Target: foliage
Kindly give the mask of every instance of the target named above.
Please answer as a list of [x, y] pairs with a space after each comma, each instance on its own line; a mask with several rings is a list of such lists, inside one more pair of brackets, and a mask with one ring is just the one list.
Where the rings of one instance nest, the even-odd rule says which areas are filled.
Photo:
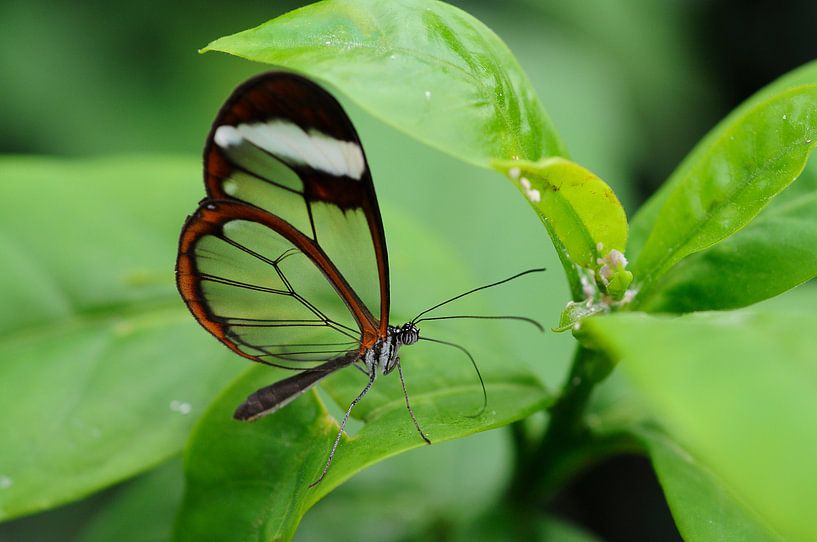
[[[649, 455], [683, 537], [690, 540], [817, 540], [811, 512], [817, 505], [817, 419], [815, 315], [762, 307], [731, 312], [783, 293], [817, 275], [816, 168], [806, 163], [817, 142], [817, 63], [806, 65], [757, 92], [712, 130], [635, 216], [629, 227], [619, 198], [601, 177], [570, 159], [530, 80], [505, 43], [477, 19], [454, 7], [429, 0], [326, 0], [215, 41], [205, 48], [301, 72], [327, 83], [382, 122], [459, 160], [508, 177], [545, 225], [519, 234], [527, 248], [549, 235], [571, 288], [559, 329], [571, 329], [578, 345], [566, 381], [557, 392], [549, 392], [529, 365], [542, 364], [550, 357], [536, 348], [519, 348], [514, 334], [481, 327], [457, 328], [457, 337], [478, 353], [489, 396], [489, 410], [473, 418], [482, 395], [467, 361], [437, 347], [411, 349], [404, 358], [414, 409], [436, 447], [421, 469], [408, 460], [420, 451], [376, 464], [422, 444], [405, 412], [399, 381], [384, 378], [354, 413], [356, 418], [324, 483], [310, 489], [337, 428], [334, 413], [359, 392], [361, 376], [351, 371], [336, 376], [276, 414], [253, 424], [235, 424], [228, 415], [246, 394], [280, 376], [273, 370], [244, 366], [197, 328], [173, 289], [172, 270], [179, 225], [201, 192], [191, 181], [198, 166], [193, 160], [157, 156], [84, 161], [4, 158], [0, 220], [5, 269], [0, 276], [0, 380], [2, 384], [0, 432], [8, 436], [0, 452], [0, 519], [14, 518], [75, 500], [143, 472], [84, 534], [86, 542], [129, 531], [137, 540], [290, 540], [306, 512], [322, 499], [344, 511], [341, 495], [356, 504], [346, 522], [375, 522], [380, 509], [396, 515], [409, 506], [421, 511], [402, 520], [405, 531], [393, 536], [374, 530], [354, 539], [422, 536], [433, 523], [436, 505], [394, 504], [402, 494], [421, 500], [446, 491], [462, 453], [452, 444], [435, 445], [546, 412], [546, 428], [515, 424], [515, 442], [491, 441], [505, 456], [483, 493], [494, 499], [475, 503], [473, 514], [450, 509], [486, 537], [497, 525], [521, 538], [592, 540], [592, 536], [539, 513], [542, 505], [588, 465], [626, 449]], [[439, 236], [382, 200], [388, 235], [400, 243], [391, 263], [396, 300], [433, 302], [473, 282], [474, 273]], [[480, 187], [446, 192], [444, 179], [435, 179], [440, 199], [479, 200]], [[153, 527], [145, 534], [134, 519], [150, 501]], [[389, 474], [390, 464], [405, 470], [403, 479]], [[40, 198], [56, 203], [38, 208], [29, 203]], [[497, 251], [503, 240], [479, 239]], [[525, 298], [540, 287], [526, 283]], [[184, 462], [168, 461], [184, 449]]]

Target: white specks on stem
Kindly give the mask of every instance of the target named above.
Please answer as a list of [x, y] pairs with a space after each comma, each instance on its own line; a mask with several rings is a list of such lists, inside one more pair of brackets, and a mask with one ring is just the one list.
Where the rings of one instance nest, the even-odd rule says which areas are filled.
[[582, 287], [583, 294], [586, 301], [587, 300], [592, 301], [597, 291], [595, 286], [587, 275], [581, 272], [580, 276], [580, 280]]
[[[531, 202], [536, 203], [541, 202], [541, 194], [538, 189], [533, 189], [530, 180], [524, 177], [520, 177], [519, 181], [525, 195]], [[513, 178], [513, 174], [510, 170], [509, 173]], [[512, 168], [515, 169], [519, 168]]]
[[10, 488], [13, 484], [13, 479], [8, 476], [4, 475], [0, 475], [0, 490], [2, 490]]
[[639, 290], [631, 288], [626, 290], [620, 302], [621, 305], [629, 304], [635, 297], [638, 291]]
[[[600, 277], [605, 286], [608, 286], [610, 280], [615, 272], [626, 267], [628, 265], [628, 261], [624, 254], [614, 248], [603, 258], [598, 258], [596, 263], [600, 266], [599, 273]], [[601, 242], [597, 248], [601, 249]]]

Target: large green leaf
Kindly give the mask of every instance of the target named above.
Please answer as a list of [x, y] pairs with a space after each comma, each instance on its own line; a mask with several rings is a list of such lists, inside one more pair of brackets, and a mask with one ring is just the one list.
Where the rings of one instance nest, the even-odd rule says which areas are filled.
[[[511, 443], [507, 433], [492, 431], [444, 444], [423, 447], [410, 454], [402, 454], [368, 469], [331, 493], [307, 514], [298, 531], [297, 541], [354, 540], [358, 542], [397, 542], [415, 538], [421, 540], [423, 534], [443, 521], [452, 526], [469, 523], [493, 504], [504, 489], [511, 469]], [[184, 480], [182, 462], [173, 460], [127, 484], [107, 499], [111, 502], [97, 513], [79, 538], [79, 542], [148, 542], [169, 542], [176, 514], [183, 497]], [[360, 510], [377, 509], [379, 514], [361, 515]]]
[[817, 275], [817, 207], [817, 163], [812, 159], [800, 179], [779, 196], [748, 226], [733, 236], [707, 249], [689, 256], [677, 264], [662, 278], [660, 286], [652, 290], [652, 296], [639, 300], [641, 309], [651, 312], [684, 312], [738, 308], [775, 296], [808, 280]]
[[135, 474], [179, 452], [192, 423], [209, 399], [240, 368], [190, 317], [175, 291], [173, 275], [177, 236], [184, 217], [193, 207], [200, 193], [198, 161], [145, 156], [91, 161], [12, 158], [2, 159], [3, 182], [0, 186], [0, 232], [4, 269], [0, 276], [0, 434], [4, 435], [0, 453], [0, 518], [4, 519], [52, 507], [77, 498]]
[[[679, 525], [695, 525], [684, 532], [717, 532], [700, 524], [713, 518], [704, 511], [726, 506], [732, 519], [743, 514], [749, 531], [790, 540], [817, 540], [817, 526], [812, 519], [817, 503], [817, 404], [816, 317], [812, 314], [756, 313], [702, 313], [674, 318], [622, 313], [586, 320], [584, 330], [597, 345], [621, 360], [621, 366], [657, 421], [674, 441], [693, 458], [683, 467], [695, 471], [699, 463], [701, 483], [689, 483], [689, 487], [680, 487], [680, 466], [658, 469], [670, 497]], [[684, 504], [683, 495], [710, 499], [703, 506]], [[721, 503], [725, 495], [733, 502]], [[701, 540], [715, 540], [702, 535]]]
[[[199, 540], [206, 536], [224, 541], [290, 539], [303, 514], [322, 497], [363, 468], [411, 448], [424, 446], [408, 415], [398, 375], [380, 376], [374, 387], [352, 413], [363, 425], [342, 441], [328, 475], [321, 484], [312, 489], [307, 486], [319, 476], [337, 431], [337, 424], [315, 392], [309, 392], [279, 412], [253, 423], [237, 423], [230, 418], [234, 409], [249, 393], [282, 377], [282, 373], [259, 367], [248, 372], [216, 401], [193, 433], [186, 458], [187, 491], [176, 533], [176, 540]], [[475, 418], [483, 402], [480, 384], [467, 358], [460, 352], [447, 346], [423, 342], [400, 351], [406, 382], [416, 416], [433, 443], [450, 440], [510, 423], [544, 407], [548, 398], [537, 379], [508, 354], [491, 323], [446, 321], [423, 323], [420, 336], [454, 340], [467, 346], [476, 358], [487, 386], [488, 408]], [[463, 271], [449, 250], [437, 244], [421, 227], [393, 222], [389, 232], [401, 238], [401, 231], [411, 235], [422, 249], [396, 253], [392, 267], [394, 284], [416, 283], [435, 290], [444, 287], [454, 294], [463, 289]], [[366, 384], [366, 377], [350, 368], [333, 376], [322, 385], [332, 399], [331, 409], [345, 408]], [[457, 305], [454, 314], [486, 314], [474, 308], [473, 298], [470, 305]], [[419, 290], [417, 298], [428, 295]]]
[[[255, 367], [225, 393], [205, 416], [193, 435], [186, 459], [187, 491], [176, 532], [176, 540], [200, 540], [207, 538], [236, 541], [290, 539], [303, 514], [323, 496], [362, 468], [403, 451], [425, 445], [416, 432], [409, 418], [400, 392], [380, 381], [378, 393], [361, 403], [364, 425], [354, 436], [343, 438], [332, 466], [323, 482], [311, 490], [308, 485], [319, 476], [337, 431], [335, 419], [329, 415], [313, 390], [282, 411], [252, 424], [240, 424], [231, 419], [232, 410], [254, 389], [268, 384], [281, 374]], [[524, 373], [498, 375], [492, 371], [485, 375], [490, 408], [478, 418], [468, 417], [479, 404], [481, 396], [479, 385], [450, 369], [449, 359], [412, 356], [406, 353], [407, 377], [433, 372], [430, 378], [409, 380], [412, 405], [421, 424], [433, 442], [448, 440], [506, 424], [544, 406], [545, 395], [536, 380]]]
[[728, 138], [727, 132], [731, 131], [741, 124], [743, 117], [763, 103], [796, 86], [817, 84], [817, 60], [803, 66], [781, 77], [757, 92], [734, 110], [714, 128], [706, 136], [683, 161], [657, 193], [652, 196], [638, 211], [631, 222], [627, 255], [632, 259], [637, 259], [658, 219], [667, 200], [679, 184], [685, 183], [693, 169], [706, 159], [718, 142]]
[[568, 276], [574, 300], [584, 299], [580, 279], [576, 271], [576, 266], [596, 271], [600, 266], [599, 259], [609, 254], [611, 250], [624, 251], [627, 237], [627, 222], [624, 210], [611, 188], [605, 182], [588, 170], [568, 160], [560, 158], [548, 158], [535, 163], [524, 161], [497, 161], [493, 163], [494, 167], [509, 177], [517, 186], [540, 217], [552, 239]]
[[642, 298], [649, 297], [651, 288], [656, 288], [659, 277], [686, 256], [706, 248], [730, 236], [745, 226], [781, 191], [797, 178], [804, 167], [811, 151], [817, 144], [817, 85], [804, 85], [786, 90], [762, 102], [731, 121], [728, 128], [719, 133], [720, 137], [696, 151], [695, 158], [680, 168], [681, 180], [676, 183], [666, 200], [646, 242], [633, 266], [636, 287], [640, 289]]
[[365, 109], [385, 122], [430, 145], [476, 165], [487, 167], [492, 159], [536, 159], [566, 153], [522, 68], [503, 42], [487, 27], [460, 9], [435, 0], [325, 0], [297, 10], [272, 20], [256, 28], [218, 39], [202, 51], [221, 51], [252, 60], [296, 70], [332, 84]]

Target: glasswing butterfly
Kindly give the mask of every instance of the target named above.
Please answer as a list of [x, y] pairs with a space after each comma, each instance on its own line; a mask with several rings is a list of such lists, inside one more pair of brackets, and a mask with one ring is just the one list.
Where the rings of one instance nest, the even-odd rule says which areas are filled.
[[311, 80], [289, 72], [270, 72], [248, 80], [233, 92], [216, 116], [204, 149], [204, 175], [207, 196], [185, 223], [181, 233], [176, 271], [178, 288], [189, 310], [204, 328], [239, 355], [258, 363], [298, 371], [295, 375], [253, 392], [235, 411], [236, 420], [254, 420], [279, 409], [337, 369], [354, 366], [367, 375], [369, 381], [347, 409], [325, 467], [314, 486], [325, 476], [353, 407], [370, 390], [379, 372], [386, 375], [397, 368], [411, 419], [422, 439], [431, 442], [421, 429], [409, 403], [398, 350], [423, 339], [460, 348], [475, 365], [472, 355], [459, 345], [421, 336], [416, 324], [425, 319], [460, 318], [514, 318], [538, 324], [524, 317], [460, 316], [421, 318], [424, 314], [460, 297], [537, 270], [530, 270], [510, 278], [472, 290], [433, 306], [401, 326], [389, 326], [389, 271], [385, 237], [372, 179], [359, 136], [345, 112], [331, 95]]

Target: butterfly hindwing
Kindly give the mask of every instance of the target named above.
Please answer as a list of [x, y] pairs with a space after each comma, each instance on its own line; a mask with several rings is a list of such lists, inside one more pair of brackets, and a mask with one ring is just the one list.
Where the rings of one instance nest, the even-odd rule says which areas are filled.
[[[361, 313], [356, 315], [338, 300], [339, 294], [351, 297], [354, 304], [354, 294], [333, 265], [320, 250], [284, 221], [257, 208], [239, 202], [207, 200], [189, 219], [183, 231], [177, 268], [179, 289], [196, 318], [212, 333], [238, 353], [259, 361], [280, 365], [284, 362], [322, 361], [359, 348], [362, 333], [357, 319], [366, 317]], [[327, 280], [326, 275], [335, 276], [334, 283]]]

